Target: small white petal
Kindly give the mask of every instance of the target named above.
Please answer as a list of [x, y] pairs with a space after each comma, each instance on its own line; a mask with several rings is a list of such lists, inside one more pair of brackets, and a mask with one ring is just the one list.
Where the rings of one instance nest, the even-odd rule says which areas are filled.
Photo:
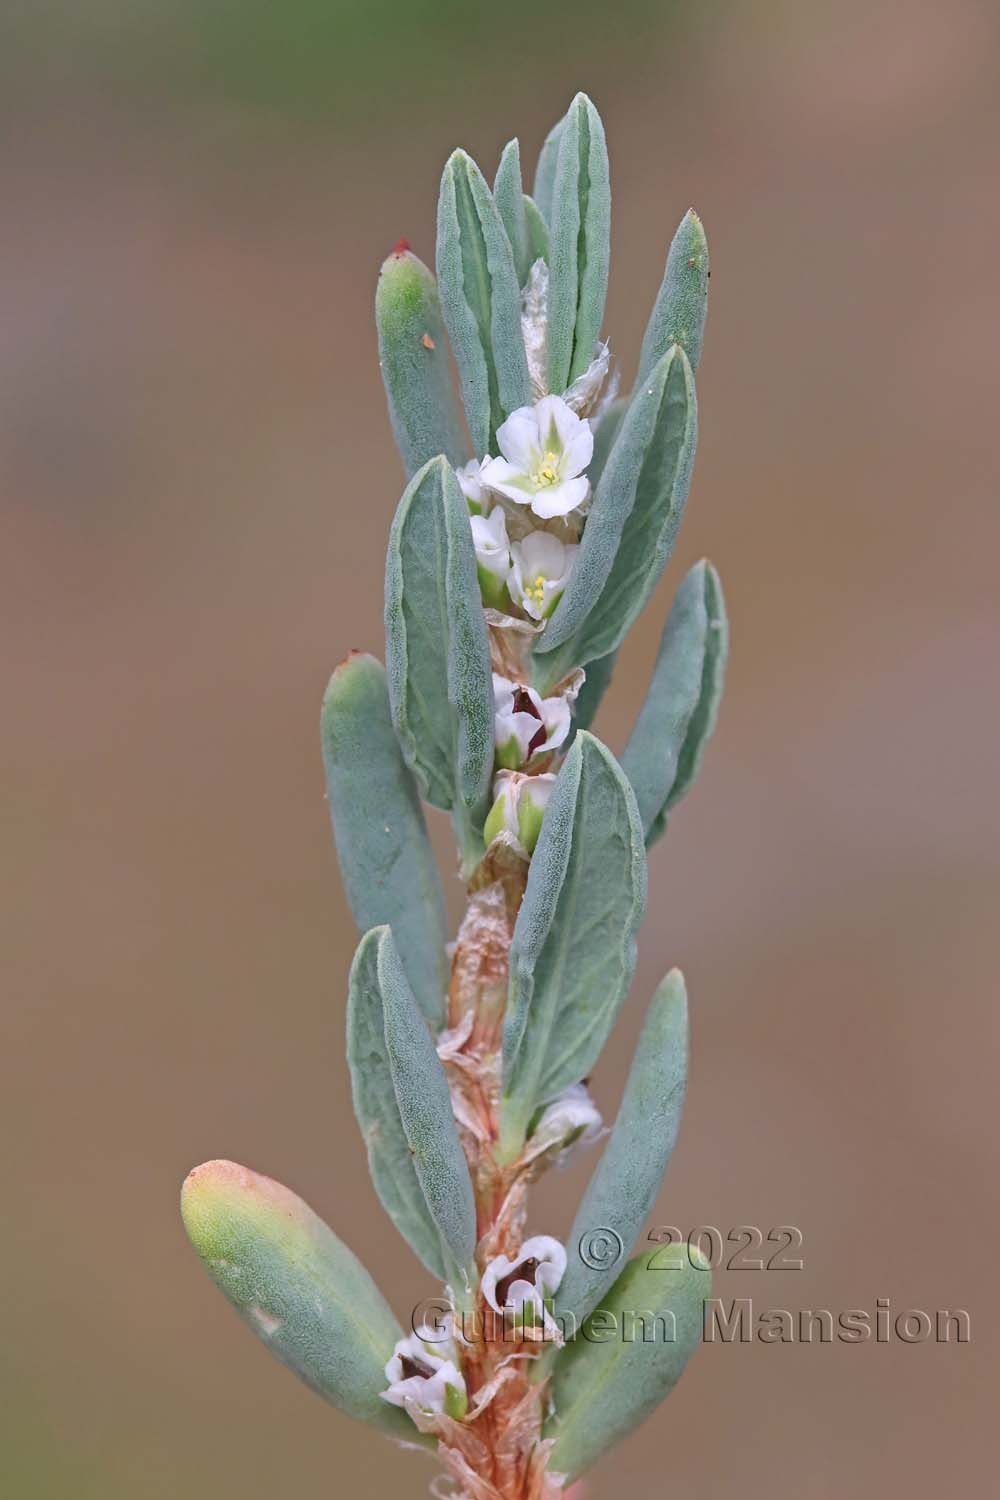
[[511, 550], [519, 559], [524, 573], [528, 576], [540, 574], [552, 579], [561, 579], [565, 571], [567, 546], [549, 532], [535, 531], [527, 535], [518, 543], [514, 543]]
[[541, 748], [542, 752], [558, 748], [568, 736], [571, 725], [571, 713], [569, 704], [562, 698], [544, 700], [543, 719], [547, 733], [545, 743]]
[[487, 1304], [497, 1312], [503, 1311], [497, 1300], [497, 1286], [532, 1259], [538, 1262], [533, 1283], [524, 1278], [516, 1278], [506, 1290], [507, 1295], [504, 1307], [521, 1306], [528, 1300], [540, 1308], [541, 1292], [549, 1295], [557, 1289], [565, 1272], [567, 1261], [565, 1249], [559, 1241], [549, 1236], [534, 1236], [524, 1241], [514, 1258], [501, 1255], [494, 1257], [483, 1271], [482, 1292]]
[[472, 459], [465, 465], [455, 471], [460, 488], [467, 499], [476, 505], [481, 504], [483, 497], [483, 490], [481, 480], [482, 463], [476, 459]]
[[477, 562], [502, 581], [506, 581], [510, 568], [510, 554], [506, 528], [506, 517], [501, 507], [496, 505], [489, 517], [470, 515], [470, 522]]
[[584, 477], [570, 479], [560, 484], [539, 491], [530, 497], [532, 509], [541, 519], [551, 519], [558, 516], [565, 516], [583, 503], [587, 496], [590, 482]]
[[483, 469], [483, 485], [490, 490], [514, 501], [519, 504], [530, 504], [535, 487], [527, 475], [515, 468], [505, 458], [489, 459]]
[[550, 533], [535, 531], [511, 546], [511, 570], [509, 584], [512, 595], [526, 612], [538, 621], [544, 619], [553, 600], [563, 589], [578, 548], [574, 546], [567, 546]]
[[582, 474], [590, 464], [593, 456], [594, 441], [592, 428], [586, 419], [577, 418], [578, 425], [566, 443], [563, 467], [564, 478], [570, 479]]
[[498, 713], [511, 711], [517, 684], [497, 673], [492, 673], [492, 683], [494, 698], [494, 710]]
[[521, 763], [528, 759], [531, 742], [543, 726], [534, 716], [525, 712], [510, 713], [497, 714], [495, 718], [495, 737], [498, 746], [505, 746], [513, 739], [517, 745]]
[[602, 1134], [603, 1126], [602, 1118], [586, 1086], [579, 1083], [570, 1086], [545, 1108], [530, 1138], [529, 1149], [532, 1158], [551, 1151], [553, 1163], [561, 1167], [578, 1148], [591, 1144]]
[[514, 411], [498, 429], [496, 436], [500, 452], [513, 468], [523, 474], [529, 473], [536, 465], [539, 448], [539, 422], [534, 408], [526, 406]]
[[535, 405], [534, 413], [538, 434], [539, 447], [543, 450], [554, 450], [561, 453], [567, 442], [573, 436], [574, 424], [580, 420], [566, 405], [562, 398], [556, 395], [547, 395]]
[[537, 404], [536, 414], [542, 448], [555, 447], [562, 453], [561, 478], [571, 478], [581, 473], [591, 460], [593, 448], [593, 438], [589, 423], [572, 410], [560, 396], [548, 396]]
[[540, 1262], [535, 1280], [537, 1285], [540, 1277], [549, 1292], [554, 1292], [558, 1288], [567, 1267], [567, 1256], [563, 1244], [553, 1237], [541, 1235], [531, 1237], [523, 1242], [520, 1249], [518, 1264], [528, 1259], [534, 1259]]

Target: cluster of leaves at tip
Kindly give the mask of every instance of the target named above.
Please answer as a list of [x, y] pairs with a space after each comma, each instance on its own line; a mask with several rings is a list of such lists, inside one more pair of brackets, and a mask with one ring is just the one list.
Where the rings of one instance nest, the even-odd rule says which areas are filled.
[[[718, 574], [703, 560], [683, 578], [667, 617], [647, 695], [620, 760], [590, 731], [624, 637], [660, 581], [684, 514], [698, 433], [695, 382], [707, 309], [708, 251], [700, 220], [689, 211], [672, 240], [630, 394], [621, 397], [603, 322], [610, 261], [611, 198], [604, 129], [592, 101], [579, 94], [543, 144], [531, 197], [524, 192], [518, 142], [504, 148], [492, 189], [468, 154], [456, 150], [444, 169], [438, 210], [436, 276], [402, 243], [382, 267], [375, 304], [380, 360], [392, 427], [408, 478], [391, 527], [385, 573], [385, 663], [355, 652], [334, 672], [322, 708], [322, 739], [329, 805], [347, 898], [362, 936], [348, 977], [347, 1046], [353, 1101], [376, 1191], [397, 1229], [449, 1296], [454, 1315], [442, 1329], [403, 1330], [354, 1254], [288, 1189], [230, 1162], [197, 1167], [183, 1187], [184, 1223], [211, 1276], [273, 1352], [337, 1407], [395, 1436], [461, 1446], [461, 1433], [479, 1414], [459, 1314], [477, 1305], [516, 1315], [526, 1341], [554, 1330], [550, 1344], [528, 1349], [548, 1382], [537, 1437], [550, 1476], [576, 1476], [629, 1431], [669, 1392], [697, 1341], [709, 1272], [689, 1246], [626, 1262], [657, 1194], [676, 1139], [687, 1073], [687, 1004], [683, 977], [672, 969], [652, 997], [618, 1112], [565, 1244], [545, 1234], [484, 1252], [482, 1173], [514, 1186], [603, 1134], [587, 1082], [630, 989], [646, 895], [646, 851], [693, 780], [714, 727], [726, 668], [727, 624]], [[462, 1048], [449, 1007], [450, 960], [440, 878], [427, 833], [422, 804], [449, 811], [470, 891], [501, 878], [518, 890], [494, 1053], [476, 1057], [498, 1095], [485, 1128], [460, 1108], [443, 1057]], [[594, 1338], [595, 1322], [632, 1314], [670, 1322], [672, 1338]], [[621, 1255], [585, 1254], [589, 1236], [599, 1229]], [[535, 1464], [524, 1495], [556, 1493]]]

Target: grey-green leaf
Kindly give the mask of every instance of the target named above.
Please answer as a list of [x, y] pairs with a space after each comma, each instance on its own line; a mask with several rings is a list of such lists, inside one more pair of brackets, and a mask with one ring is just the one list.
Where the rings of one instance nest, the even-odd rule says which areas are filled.
[[567, 116], [563, 116], [551, 130], [546, 137], [539, 155], [533, 187], [532, 197], [546, 224], [552, 226], [552, 204], [560, 141]]
[[370, 1175], [385, 1210], [405, 1240], [435, 1277], [444, 1279], [446, 1272], [440, 1235], [425, 1198], [398, 1107], [385, 1034], [385, 1015], [378, 964], [380, 946], [387, 928], [382, 927], [367, 932], [356, 950], [349, 978], [347, 1014], [347, 1054], [354, 1109], [367, 1151]]
[[525, 286], [533, 259], [526, 213], [520, 162], [519, 143], [516, 138], [509, 141], [502, 152], [494, 184], [494, 200], [513, 252], [519, 285]]
[[443, 896], [415, 781], [404, 760], [392, 725], [385, 670], [373, 656], [354, 651], [333, 673], [321, 707], [321, 737], [329, 808], [342, 878], [352, 914], [361, 932], [382, 924], [390, 924], [410, 983], [429, 1024], [438, 1029], [444, 1024], [446, 993], [449, 981]]
[[541, 686], [547, 687], [577, 663], [601, 657], [616, 649], [652, 592], [672, 551], [686, 503], [697, 437], [697, 412], [693, 373], [684, 351], [674, 345], [633, 396], [601, 477], [570, 581], [535, 651]]
[[624, 396], [614, 400], [603, 414], [594, 431], [594, 451], [588, 474], [592, 487], [596, 490], [628, 408], [629, 396]]
[[611, 1231], [621, 1246], [621, 1257], [629, 1255], [653, 1206], [677, 1138], [686, 1083], [688, 1054], [687, 1000], [683, 976], [676, 968], [665, 977], [653, 995], [638, 1043], [615, 1124], [600, 1161], [591, 1178], [567, 1241], [568, 1267], [556, 1297], [557, 1311], [581, 1322], [598, 1303], [619, 1272], [620, 1260], [603, 1270], [597, 1257], [583, 1255], [595, 1231]]
[[575, 1338], [558, 1354], [551, 1383], [553, 1410], [544, 1430], [545, 1437], [555, 1439], [548, 1466], [553, 1471], [574, 1479], [640, 1424], [671, 1391], [702, 1336], [705, 1302], [711, 1291], [711, 1274], [698, 1248], [682, 1244], [661, 1248], [633, 1259]]
[[683, 218], [669, 249], [662, 281], [643, 339], [637, 387], [674, 343], [684, 348], [693, 370], [697, 370], [701, 355], [707, 311], [709, 270], [708, 246], [701, 220], [692, 208]]
[[520, 322], [520, 288], [512, 249], [494, 199], [478, 167], [464, 151], [454, 152], [445, 167], [439, 200], [437, 236], [437, 274], [443, 314], [455, 355], [467, 420], [475, 451], [479, 456], [490, 452], [496, 430], [511, 411], [530, 402], [530, 386]]
[[530, 260], [528, 267], [540, 258], [548, 262], [549, 250], [549, 235], [547, 225], [537, 205], [529, 195], [524, 196], [524, 207]]
[[371, 1424], [398, 1439], [413, 1439], [417, 1434], [405, 1413], [380, 1399], [386, 1384], [383, 1368], [402, 1332], [389, 1306], [358, 1259], [299, 1197], [273, 1180], [228, 1161], [211, 1161], [193, 1170], [184, 1184], [180, 1206], [188, 1235], [211, 1278], [266, 1347], [311, 1388], [346, 1414]]
[[610, 186], [606, 140], [600, 116], [588, 97], [581, 92], [573, 101], [560, 131], [550, 213], [546, 215], [550, 226], [549, 351], [549, 390], [559, 394], [591, 364], [603, 319], [610, 259]]
[[426, 800], [443, 809], [455, 808], [466, 828], [480, 829], [486, 815], [494, 753], [491, 667], [467, 505], [452, 468], [442, 456], [431, 461], [413, 477], [401, 500], [390, 533], [385, 588], [386, 665], [393, 722], [406, 760], [416, 774]]
[[525, 893], [516, 921], [509, 959], [510, 982], [503, 1037], [503, 1098], [501, 1112], [501, 1154], [516, 1153], [534, 1109], [589, 1073], [611, 1030], [631, 981], [636, 955], [635, 935], [645, 906], [646, 872], [642, 831], [632, 790], [610, 751], [585, 730], [578, 734], [555, 783], [531, 863]]
[[429, 459], [443, 452], [455, 466], [461, 466], [468, 456], [468, 447], [451, 382], [447, 344], [435, 279], [427, 267], [407, 249], [390, 254], [380, 271], [375, 302], [380, 367], [393, 431], [408, 478]]
[[665, 826], [665, 815], [693, 782], [716, 722], [723, 686], [728, 644], [728, 625], [720, 581], [713, 566], [703, 559], [690, 570], [680, 586], [663, 631], [650, 686], [621, 761], [635, 792], [648, 844]]
[[385, 1042], [399, 1114], [428, 1210], [440, 1234], [448, 1277], [458, 1293], [465, 1278], [473, 1278], [476, 1241], [476, 1215], [472, 1184], [454, 1118], [448, 1084], [430, 1032], [409, 987], [389, 930], [382, 928], [377, 951], [377, 973], [384, 1014]]

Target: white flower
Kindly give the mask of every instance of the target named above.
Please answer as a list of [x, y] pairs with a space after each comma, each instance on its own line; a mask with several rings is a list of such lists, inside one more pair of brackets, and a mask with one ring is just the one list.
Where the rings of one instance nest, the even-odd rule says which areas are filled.
[[480, 513], [483, 504], [484, 494], [481, 478], [482, 469], [487, 460], [472, 459], [462, 467], [455, 470], [456, 475], [459, 485], [469, 504], [470, 510], [475, 514]]
[[482, 1293], [489, 1307], [499, 1314], [515, 1314], [515, 1320], [527, 1327], [541, 1326], [558, 1340], [558, 1329], [545, 1305], [546, 1300], [551, 1301], [565, 1273], [567, 1261], [565, 1249], [559, 1241], [549, 1236], [535, 1236], [524, 1241], [513, 1260], [502, 1254], [493, 1258], [484, 1270], [482, 1282]]
[[495, 779], [493, 791], [496, 800], [485, 822], [483, 833], [487, 846], [503, 831], [511, 833], [529, 855], [537, 843], [543, 817], [556, 777], [554, 773], [545, 773], [532, 776], [513, 771], [501, 770]]
[[564, 1166], [574, 1148], [592, 1144], [601, 1135], [603, 1128], [602, 1118], [585, 1084], [578, 1083], [571, 1086], [545, 1107], [531, 1135], [528, 1145], [529, 1160], [549, 1151], [554, 1151], [553, 1165]]
[[566, 586], [579, 549], [575, 544], [565, 544], [547, 532], [537, 531], [528, 534], [522, 541], [511, 544], [512, 568], [508, 586], [512, 597], [533, 619], [542, 620], [551, 615]]
[[535, 514], [546, 519], [567, 514], [586, 500], [589, 486], [584, 473], [593, 456], [593, 435], [588, 421], [580, 417], [557, 395], [544, 396], [534, 407], [523, 407], [512, 413], [497, 431], [497, 442], [503, 457], [486, 459], [480, 472], [480, 483], [517, 503], [530, 505]]
[[455, 1349], [451, 1341], [437, 1342], [432, 1331], [423, 1328], [396, 1343], [393, 1354], [384, 1369], [389, 1388], [380, 1393], [384, 1401], [408, 1410], [412, 1407], [424, 1413], [445, 1414], [461, 1421], [467, 1409], [467, 1395], [465, 1381], [455, 1362]]
[[518, 770], [535, 755], [557, 749], [568, 736], [571, 724], [571, 701], [567, 696], [542, 699], [534, 689], [493, 674], [497, 758], [501, 768]]
[[488, 607], [499, 607], [511, 568], [511, 555], [506, 526], [506, 516], [500, 505], [494, 507], [488, 517], [480, 514], [470, 516], [470, 520], [480, 585], [484, 601]]

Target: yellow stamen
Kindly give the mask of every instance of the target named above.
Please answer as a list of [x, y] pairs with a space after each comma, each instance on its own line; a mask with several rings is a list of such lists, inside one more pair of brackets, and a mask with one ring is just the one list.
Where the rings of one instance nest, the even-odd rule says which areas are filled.
[[559, 479], [559, 455], [551, 450], [547, 450], [535, 475], [536, 482], [542, 485], [550, 486], [556, 484]]
[[539, 608], [542, 604], [544, 599], [544, 589], [546, 581], [544, 575], [538, 574], [535, 578], [524, 585], [524, 595]]

